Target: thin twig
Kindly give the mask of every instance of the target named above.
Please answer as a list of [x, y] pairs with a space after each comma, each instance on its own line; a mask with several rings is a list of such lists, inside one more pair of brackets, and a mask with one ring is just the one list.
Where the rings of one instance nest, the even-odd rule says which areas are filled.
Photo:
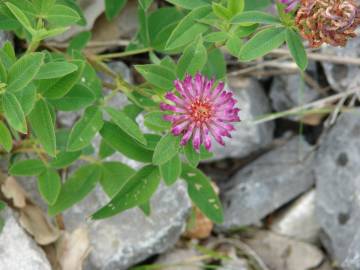
[[[307, 53], [309, 59], [324, 62], [328, 62], [336, 64], [337, 64], [360, 65], [360, 58], [353, 57], [339, 56], [329, 54], [308, 52], [308, 55]], [[282, 56], [286, 55], [290, 55], [290, 54], [289, 50], [285, 49], [275, 49], [269, 54], [272, 55], [278, 55]]]
[[277, 113], [274, 113], [268, 116], [263, 117], [260, 119], [253, 121], [250, 122], [253, 124], [257, 124], [264, 123], [270, 121], [289, 115], [293, 115], [297, 114], [306, 110], [317, 108], [322, 108], [336, 101], [345, 97], [346, 98], [353, 94], [357, 93], [360, 89], [353, 89], [347, 91], [330, 96], [304, 105], [293, 108], [289, 110]]

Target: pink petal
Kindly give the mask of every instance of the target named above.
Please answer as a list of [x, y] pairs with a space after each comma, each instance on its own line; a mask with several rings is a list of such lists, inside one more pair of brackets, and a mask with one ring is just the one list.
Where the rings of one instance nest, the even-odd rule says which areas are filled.
[[200, 128], [198, 127], [196, 128], [195, 129], [195, 133], [193, 139], [193, 147], [197, 150], [201, 149], [200, 148], [201, 143], [201, 139]]
[[179, 113], [183, 113], [187, 112], [183, 109], [169, 104], [164, 103], [160, 103], [160, 108], [165, 111], [166, 110], [175, 112]]
[[216, 88], [215, 88], [211, 94], [211, 99], [214, 100], [218, 97], [219, 94], [223, 91], [225, 84], [223, 82], [219, 82], [219, 83]]
[[195, 123], [191, 123], [187, 131], [184, 135], [181, 141], [181, 145], [186, 145], [190, 139], [193, 133], [194, 127], [195, 127]]
[[169, 100], [173, 102], [177, 105], [183, 107], [187, 106], [186, 105], [186, 103], [181, 99], [173, 93], [171, 92], [167, 92], [169, 93], [166, 93], [165, 97]]
[[189, 125], [190, 121], [185, 121], [183, 122], [182, 122], [178, 124], [174, 125], [171, 131], [175, 136], [176, 136], [180, 135], [185, 128]]

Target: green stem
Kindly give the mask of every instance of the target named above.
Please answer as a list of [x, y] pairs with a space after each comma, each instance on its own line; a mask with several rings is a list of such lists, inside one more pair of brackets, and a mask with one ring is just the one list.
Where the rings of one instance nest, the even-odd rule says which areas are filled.
[[122, 52], [117, 53], [105, 54], [97, 56], [98, 59], [101, 60], [106, 60], [114, 58], [120, 58], [134, 55], [141, 54], [145, 53], [150, 52], [154, 49], [151, 48], [144, 48], [140, 49], [134, 50]]
[[36, 51], [36, 50], [38, 47], [40, 43], [38, 42], [40, 41], [32, 41], [29, 45], [27, 49], [26, 54]]

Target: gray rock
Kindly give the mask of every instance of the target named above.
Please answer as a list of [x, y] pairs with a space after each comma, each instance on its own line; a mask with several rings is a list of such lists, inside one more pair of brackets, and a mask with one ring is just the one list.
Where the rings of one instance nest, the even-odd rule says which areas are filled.
[[257, 231], [253, 238], [246, 239], [245, 242], [251, 247], [270, 269], [283, 270], [304, 270], [313, 269], [318, 266], [320, 266], [324, 259], [324, 255], [320, 249], [313, 245], [304, 242], [298, 241], [266, 231]]
[[222, 266], [217, 269], [220, 270], [248, 270], [253, 269], [249, 267], [249, 265], [245, 259], [239, 258], [231, 258], [231, 259], [225, 262]]
[[13, 270], [51, 270], [50, 264], [46, 257], [46, 255], [40, 247], [36, 245], [35, 241], [28, 235], [24, 231], [20, 226], [15, 217], [15, 215], [9, 208], [0, 215], [5, 219], [5, 224], [3, 230], [0, 234], [0, 269]]
[[219, 228], [222, 230], [236, 229], [240, 227], [256, 223], [269, 214], [302, 193], [310, 189], [314, 182], [313, 174], [309, 168], [313, 160], [312, 147], [303, 140], [295, 137], [286, 144], [262, 156], [241, 170], [228, 181], [225, 186], [222, 194], [222, 198], [224, 207], [225, 222]]
[[[301, 81], [301, 77], [300, 74], [293, 74], [291, 75], [286, 75], [276, 76], [271, 86], [270, 95], [273, 107], [277, 111], [284, 111], [300, 105], [305, 104], [311, 102], [315, 100], [320, 96], [318, 92], [310, 87], [306, 83]], [[315, 68], [314, 65], [312, 65], [310, 71], [314, 72]]]
[[312, 243], [318, 243], [320, 231], [320, 225], [317, 220], [315, 214], [315, 190], [313, 189], [303, 195], [284, 209], [273, 218], [270, 228], [273, 231], [279, 234], [283, 235], [300, 240]]
[[[130, 266], [147, 258], [152, 255], [163, 252], [175, 244], [185, 228], [186, 221], [191, 209], [191, 204], [187, 194], [186, 187], [183, 182], [179, 182], [169, 188], [162, 185], [151, 200], [152, 210], [151, 216], [147, 217], [138, 209], [129, 210], [112, 218], [88, 223], [88, 227], [92, 249], [90, 256], [90, 262], [86, 269], [91, 270], [99, 269], [106, 270], [119, 270], [126, 269]], [[83, 201], [64, 213], [64, 216], [67, 229], [73, 229], [85, 222], [88, 216], [107, 202], [108, 200], [103, 192], [99, 188]]]
[[13, 39], [12, 34], [8, 32], [0, 31], [0, 48], [2, 48], [6, 41], [12, 41]]
[[160, 269], [165, 270], [165, 269], [180, 270], [199, 270], [203, 269], [203, 263], [200, 261], [194, 261], [194, 258], [200, 257], [201, 255], [193, 249], [173, 249], [162, 255], [161, 255], [155, 263], [161, 265]]
[[238, 102], [237, 106], [241, 109], [239, 116], [243, 121], [234, 125], [236, 129], [232, 134], [232, 139], [225, 138], [226, 146], [224, 147], [214, 142], [214, 149], [213, 147], [214, 158], [211, 160], [235, 157], [238, 158], [245, 157], [254, 152], [268, 145], [272, 141], [273, 137], [274, 124], [271, 122], [255, 125], [250, 122], [256, 117], [261, 116], [270, 112], [270, 105], [262, 87], [255, 79], [242, 79], [231, 77], [228, 80], [229, 87], [234, 93], [234, 95]]
[[[360, 83], [360, 78], [358, 75], [360, 71], [360, 67], [356, 65], [334, 64], [326, 62], [322, 62], [326, 76], [332, 88], [336, 91], [340, 92], [345, 91], [351, 89], [355, 87], [359, 87]], [[341, 57], [353, 57], [357, 58], [360, 57], [360, 38], [358, 37], [350, 40], [345, 48], [336, 47], [328, 46], [323, 46], [322, 51], [324, 54], [333, 55]]]
[[340, 265], [346, 261], [347, 269], [359, 269], [360, 248], [359, 241], [354, 241], [355, 236], [359, 237], [360, 232], [359, 228], [360, 220], [360, 202], [359, 198], [360, 190], [360, 177], [359, 173], [360, 151], [360, 140], [359, 142], [360, 129], [359, 116], [360, 110], [350, 113], [345, 113], [339, 117], [335, 125], [322, 139], [316, 157], [314, 164], [316, 181], [317, 181], [316, 190], [317, 194], [316, 199], [316, 213], [319, 221], [324, 231], [326, 237], [323, 237], [323, 243], [333, 257]]

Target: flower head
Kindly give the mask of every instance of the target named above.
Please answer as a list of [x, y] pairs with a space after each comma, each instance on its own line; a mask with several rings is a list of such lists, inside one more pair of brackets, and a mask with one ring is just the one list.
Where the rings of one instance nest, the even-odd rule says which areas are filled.
[[335, 46], [345, 46], [348, 40], [356, 36], [355, 31], [360, 23], [360, 11], [354, 0], [301, 0], [301, 6], [297, 13], [295, 22], [302, 36], [309, 41], [311, 47], [318, 47], [325, 43]]
[[197, 151], [202, 143], [208, 151], [211, 147], [211, 135], [219, 144], [224, 145], [223, 137], [231, 137], [230, 132], [234, 130], [234, 126], [230, 123], [240, 121], [238, 114], [240, 110], [235, 107], [236, 101], [233, 97], [232, 93], [224, 90], [224, 83], [220, 82], [215, 86], [215, 80], [210, 80], [198, 73], [193, 77], [187, 74], [184, 81], [176, 80], [174, 83], [179, 96], [172, 92], [168, 92], [165, 97], [169, 102], [160, 104], [162, 110], [169, 111], [173, 113], [164, 117], [165, 120], [172, 122], [172, 128], [171, 132], [176, 136], [182, 136], [181, 144], [186, 145], [191, 138], [193, 146]]
[[279, 0], [279, 1], [287, 6], [284, 11], [288, 13], [295, 9], [300, 1], [301, 0]]

